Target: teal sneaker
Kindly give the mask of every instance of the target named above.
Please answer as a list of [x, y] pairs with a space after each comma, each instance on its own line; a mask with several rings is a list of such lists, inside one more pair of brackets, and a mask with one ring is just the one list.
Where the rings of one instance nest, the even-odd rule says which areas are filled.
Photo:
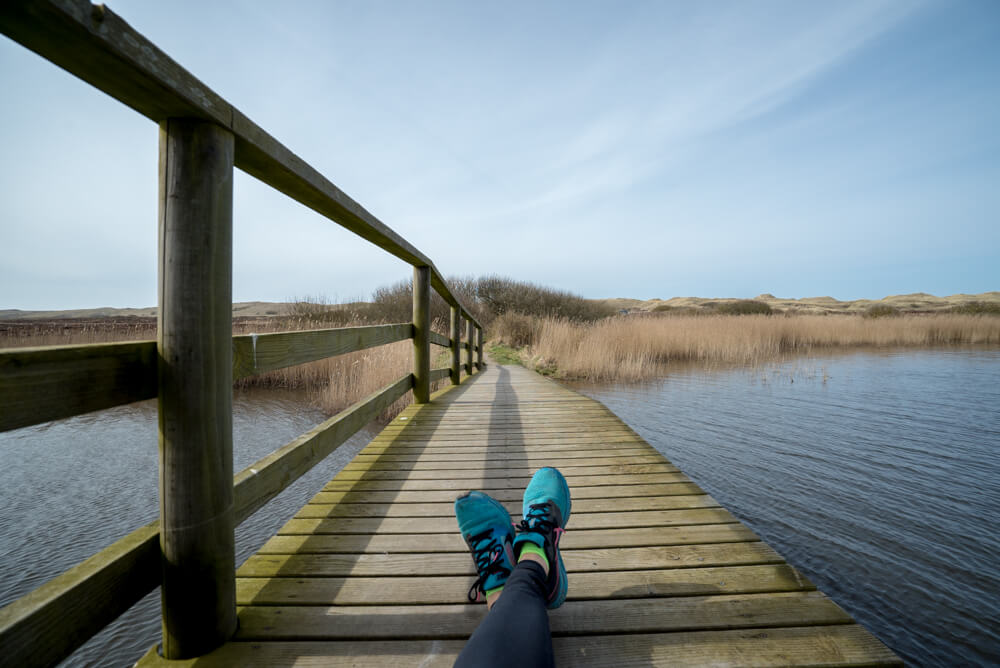
[[455, 500], [455, 512], [461, 535], [469, 547], [479, 576], [468, 592], [468, 599], [472, 602], [484, 601], [486, 592], [504, 585], [514, 567], [513, 545], [514, 529], [509, 512], [498, 502], [480, 491], [471, 491]]
[[570, 516], [571, 502], [569, 487], [563, 475], [556, 468], [546, 467], [536, 472], [525, 491], [523, 499], [523, 519], [517, 529], [519, 533], [514, 541], [514, 554], [520, 555], [520, 547], [527, 542], [533, 543], [544, 551], [549, 563], [547, 605], [549, 609], [558, 608], [565, 601], [568, 589], [567, 575], [558, 545]]

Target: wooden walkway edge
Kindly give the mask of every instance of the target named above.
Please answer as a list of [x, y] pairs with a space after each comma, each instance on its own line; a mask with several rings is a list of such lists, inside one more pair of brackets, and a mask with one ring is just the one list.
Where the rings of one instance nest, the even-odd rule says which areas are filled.
[[899, 659], [740, 522], [599, 403], [522, 368], [492, 365], [461, 385], [438, 392], [431, 403], [407, 408], [236, 573], [239, 629], [233, 640], [206, 657], [167, 662], [151, 651], [138, 666], [450, 666], [486, 611], [483, 604], [468, 604], [465, 597], [474, 576], [474, 565], [458, 532], [452, 504], [457, 494], [479, 488], [505, 503], [515, 519], [520, 517], [520, 497], [532, 473], [541, 466], [556, 466], [568, 477], [574, 509], [561, 546], [569, 575], [569, 598], [562, 608], [549, 613], [558, 663], [562, 666], [698, 666], [702, 665], [807, 666], [901, 665]]

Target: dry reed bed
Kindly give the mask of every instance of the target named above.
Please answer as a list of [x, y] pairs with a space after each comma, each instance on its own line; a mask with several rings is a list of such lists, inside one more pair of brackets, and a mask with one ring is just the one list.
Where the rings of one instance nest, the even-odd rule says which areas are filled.
[[[807, 354], [818, 349], [852, 347], [919, 347], [972, 344], [1000, 345], [1000, 318], [949, 314], [909, 316], [873, 319], [856, 316], [809, 316], [775, 317], [771, 316], [617, 317], [589, 324], [550, 319], [540, 322], [529, 348], [530, 363], [537, 367], [555, 367], [561, 377], [597, 380], [638, 380], [661, 375], [672, 363], [696, 363], [708, 366], [721, 365], [755, 366], [791, 354]], [[503, 341], [502, 322], [497, 322], [496, 337]]]

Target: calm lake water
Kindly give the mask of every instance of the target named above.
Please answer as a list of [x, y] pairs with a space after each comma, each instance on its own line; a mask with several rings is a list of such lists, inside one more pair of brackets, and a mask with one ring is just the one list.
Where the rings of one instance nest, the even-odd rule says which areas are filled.
[[[933, 666], [1000, 664], [1000, 350], [861, 353], [792, 361], [763, 370], [676, 373], [661, 381], [636, 385], [575, 385], [577, 389], [605, 403], [911, 664]], [[155, 402], [145, 402], [0, 435], [0, 604], [7, 603], [157, 516], [157, 432]], [[305, 408], [302, 396], [270, 392], [238, 395], [234, 405], [235, 469], [239, 470], [323, 420], [321, 413]], [[68, 666], [128, 666], [160, 639], [156, 591], [62, 664]], [[358, 435], [237, 530], [238, 562], [258, 548], [374, 435], [369, 431]]]
[[[0, 434], [0, 605], [5, 605], [157, 517], [157, 411], [153, 400]], [[301, 394], [269, 390], [234, 394], [234, 468], [237, 472], [325, 420], [324, 414], [310, 408]], [[236, 532], [237, 563], [249, 557], [378, 432], [367, 427], [241, 525]], [[61, 664], [66, 667], [130, 666], [160, 638], [158, 588]]]
[[911, 664], [921, 666], [1000, 665], [1000, 350], [935, 350], [849, 354], [791, 361], [766, 369], [679, 373], [657, 382], [634, 385], [573, 385], [576, 390], [601, 401], [815, 582], [820, 588]]

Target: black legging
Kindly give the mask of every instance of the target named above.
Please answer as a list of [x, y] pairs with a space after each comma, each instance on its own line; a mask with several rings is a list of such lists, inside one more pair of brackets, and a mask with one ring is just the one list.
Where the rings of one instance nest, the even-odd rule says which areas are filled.
[[455, 662], [456, 668], [516, 667], [521, 668], [554, 668], [554, 657], [545, 596], [546, 576], [542, 565], [534, 561], [526, 560], [517, 564], [504, 586], [502, 594], [472, 635]]

